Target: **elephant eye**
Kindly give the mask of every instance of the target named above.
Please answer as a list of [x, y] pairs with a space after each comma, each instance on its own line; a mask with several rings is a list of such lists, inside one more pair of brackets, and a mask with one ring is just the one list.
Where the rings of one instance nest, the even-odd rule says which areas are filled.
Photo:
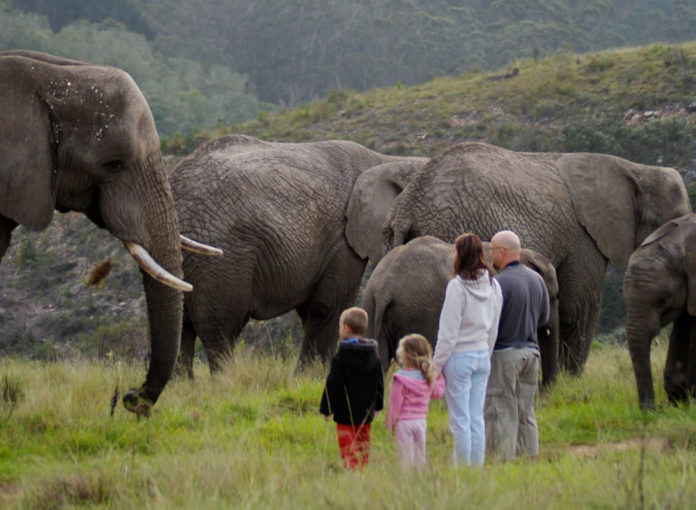
[[125, 166], [122, 160], [118, 159], [116, 159], [105, 163], [105, 165], [104, 165], [106, 169], [109, 173], [118, 173], [124, 170]]

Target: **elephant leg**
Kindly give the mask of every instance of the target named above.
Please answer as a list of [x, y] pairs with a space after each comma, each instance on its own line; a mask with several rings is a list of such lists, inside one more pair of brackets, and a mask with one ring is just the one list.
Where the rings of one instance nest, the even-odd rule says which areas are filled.
[[219, 325], [215, 324], [207, 327], [201, 327], [200, 330], [199, 336], [204, 346], [209, 367], [211, 374], [220, 371], [223, 365], [230, 361], [232, 357], [234, 342], [237, 336], [241, 331], [241, 326], [233, 335], [227, 335]]
[[388, 370], [390, 363], [391, 358], [390, 351], [390, 346], [387, 341], [379, 337], [378, 342], [378, 352], [381, 360], [382, 371], [385, 375]]
[[596, 248], [593, 241], [588, 238], [558, 266], [557, 271], [559, 286], [559, 316], [560, 332], [559, 359], [561, 367], [574, 375], [580, 375], [587, 360], [599, 317], [606, 264], [606, 260]]
[[195, 348], [196, 333], [195, 328], [187, 313], [185, 307], [184, 311], [179, 358], [177, 366], [177, 374], [181, 375], [185, 374], [189, 379], [193, 380], [193, 364]]
[[[218, 371], [231, 358], [236, 339], [249, 319], [248, 309], [245, 305], [242, 309], [242, 304], [249, 302], [237, 293], [208, 291], [198, 294], [206, 299], [204, 303], [192, 301], [189, 312], [194, 331], [203, 344], [211, 373]], [[238, 282], [229, 282], [229, 289], [237, 289]], [[189, 353], [193, 356], [193, 341]], [[207, 299], [210, 295], [214, 299]]]
[[16, 228], [18, 224], [14, 221], [4, 216], [0, 215], [0, 259], [1, 261], [10, 243], [12, 231]]
[[329, 361], [334, 352], [338, 336], [338, 325], [341, 312], [355, 303], [366, 261], [358, 257], [347, 245], [342, 244], [327, 265], [327, 269], [317, 283], [310, 298], [297, 309], [304, 326], [304, 336], [298, 360], [298, 369], [315, 359], [319, 358], [324, 361]]
[[542, 388], [547, 388], [555, 382], [558, 370], [558, 342], [552, 340], [552, 331], [545, 326], [538, 329], [538, 340], [541, 362]]
[[550, 318], [549, 324], [538, 329], [538, 340], [541, 360], [542, 388], [547, 388], [553, 384], [557, 377], [559, 365], [559, 318], [558, 301], [555, 299], [551, 301]]
[[400, 337], [394, 331], [390, 309], [394, 305], [390, 303], [385, 310], [381, 326], [381, 331], [376, 333], [378, 344], [379, 355], [381, 359], [383, 371], [386, 375], [392, 360], [396, 358], [396, 350]]
[[696, 317], [689, 317], [689, 337], [688, 358], [686, 379], [687, 381], [687, 390], [690, 397], [696, 398]]
[[674, 404], [687, 399], [687, 385], [689, 364], [690, 338], [691, 337], [690, 328], [691, 318], [686, 314], [682, 314], [674, 323], [671, 331], [663, 378], [665, 391], [670, 402]]

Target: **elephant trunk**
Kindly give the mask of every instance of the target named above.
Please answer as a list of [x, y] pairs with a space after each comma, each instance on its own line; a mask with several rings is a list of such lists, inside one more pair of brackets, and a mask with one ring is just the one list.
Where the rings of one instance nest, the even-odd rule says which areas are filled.
[[628, 311], [626, 331], [628, 345], [636, 380], [640, 408], [644, 410], [649, 410], [654, 408], [654, 392], [650, 358], [650, 349], [652, 338], [657, 331], [655, 328], [648, 324], [641, 314], [635, 311]]
[[[132, 389], [123, 396], [124, 406], [129, 410], [148, 417], [152, 405], [156, 402], [171, 376], [177, 359], [181, 335], [183, 304], [183, 293], [162, 283], [141, 268], [146, 299], [149, 327], [151, 358], [145, 382], [139, 389]], [[161, 200], [151, 201], [147, 207], [145, 228], [149, 241], [146, 246], [148, 254], [165, 271], [178, 278], [183, 278], [181, 244], [178, 221], [169, 184], [166, 181], [155, 183], [161, 194]], [[153, 164], [155, 168], [146, 173], [156, 178], [166, 178], [166, 173], [160, 156]]]
[[[183, 298], [181, 292], [163, 285], [148, 275], [143, 275], [149, 324], [151, 356], [149, 367], [145, 382], [138, 392], [148, 403], [154, 404], [157, 400], [172, 374], [177, 359], [181, 334], [181, 315], [183, 311]], [[124, 405], [127, 399], [124, 395]]]

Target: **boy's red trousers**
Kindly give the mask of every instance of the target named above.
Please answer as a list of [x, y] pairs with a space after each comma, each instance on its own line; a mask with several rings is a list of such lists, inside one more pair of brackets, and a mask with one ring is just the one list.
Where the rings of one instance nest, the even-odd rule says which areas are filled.
[[371, 423], [354, 426], [337, 423], [337, 437], [341, 456], [343, 460], [343, 466], [348, 469], [362, 468], [368, 463], [369, 457]]

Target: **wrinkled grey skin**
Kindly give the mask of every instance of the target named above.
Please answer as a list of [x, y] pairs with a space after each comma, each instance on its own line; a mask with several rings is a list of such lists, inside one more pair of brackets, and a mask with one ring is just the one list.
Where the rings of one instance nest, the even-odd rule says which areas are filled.
[[[366, 228], [380, 234], [383, 217], [376, 226], [365, 224], [358, 199], [349, 209], [348, 204], [355, 181], [363, 171], [384, 163], [409, 162], [410, 158], [399, 158], [382, 155], [353, 142], [335, 141], [293, 144], [261, 141], [251, 137], [236, 135], [223, 137], [200, 147], [173, 170], [170, 179], [183, 235], [199, 238], [224, 250], [224, 256], [215, 258], [185, 253], [183, 267], [186, 280], [194, 285], [194, 292], [186, 294], [181, 349], [181, 368], [192, 377], [192, 360], [196, 335], [203, 342], [211, 369], [215, 370], [232, 351], [236, 337], [250, 318], [262, 320], [272, 318], [294, 309], [300, 316], [305, 331], [298, 366], [316, 357], [327, 361], [335, 350], [340, 312], [354, 303], [370, 248], [364, 236]], [[387, 165], [383, 168], [390, 185], [383, 185], [390, 203], [405, 184], [404, 170]], [[376, 239], [381, 255], [381, 237], [377, 234]]]
[[[172, 196], [160, 152], [158, 136], [150, 110], [142, 93], [127, 73], [115, 68], [91, 65], [36, 52], [13, 50], [0, 53], [0, 259], [8, 248], [12, 231], [18, 224], [37, 231], [48, 226], [55, 211], [82, 211], [98, 226], [109, 230], [116, 238], [141, 244], [164, 269], [181, 278], [181, 245]], [[131, 410], [147, 414], [170, 378], [177, 357], [182, 309], [182, 292], [164, 286], [145, 274], [143, 280], [147, 302], [152, 357], [145, 382], [138, 390], [132, 390], [124, 396], [124, 404]]]
[[673, 324], [664, 371], [664, 387], [670, 402], [675, 403], [696, 396], [696, 216], [688, 215], [667, 222], [648, 237], [630, 257], [624, 279], [623, 290], [627, 308], [626, 334], [636, 379], [640, 407], [645, 410], [654, 408], [655, 401], [650, 359], [650, 348], [652, 340], [662, 327]]
[[463, 143], [453, 147], [433, 159], [413, 177], [394, 203], [386, 222], [385, 239], [388, 248], [399, 246], [420, 235], [431, 235], [450, 242], [462, 232], [473, 231], [486, 240], [503, 229], [513, 230], [520, 236], [523, 246], [544, 253], [556, 268], [559, 285], [560, 343], [559, 359], [561, 366], [576, 374], [581, 372], [586, 361], [598, 318], [607, 259], [623, 271], [631, 253], [646, 236], [667, 220], [689, 213], [690, 207], [684, 184], [679, 174], [674, 169], [636, 164], [613, 156], [583, 153], [519, 153], [480, 143]]
[[[440, 312], [447, 284], [453, 273], [454, 250], [452, 244], [430, 236], [421, 236], [410, 241], [406, 244], [393, 249], [377, 264], [364, 289], [362, 306], [368, 313], [370, 319], [367, 336], [377, 339], [384, 370], [387, 370], [390, 360], [394, 358], [399, 339], [410, 333], [419, 333], [426, 337], [434, 347], [436, 342]], [[538, 336], [541, 358], [543, 382], [545, 386], [554, 382], [558, 372], [558, 286], [555, 270], [548, 259], [536, 251], [523, 249], [519, 260], [543, 276], [550, 297], [551, 315], [549, 324], [539, 328]], [[491, 261], [488, 242], [483, 242], [488, 267], [496, 274]]]

